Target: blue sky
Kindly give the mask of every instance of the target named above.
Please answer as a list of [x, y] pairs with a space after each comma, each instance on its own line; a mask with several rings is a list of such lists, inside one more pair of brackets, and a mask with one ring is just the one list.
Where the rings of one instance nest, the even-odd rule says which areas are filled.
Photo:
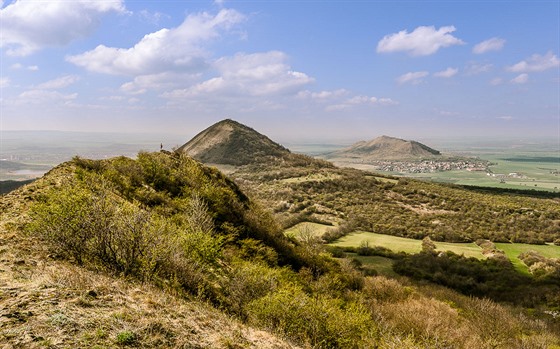
[[384, 134], [406, 138], [471, 137], [560, 137], [560, 1], [128, 1], [124, 0], [74, 1], [0, 1], [1, 130], [54, 130], [132, 132], [165, 132], [190, 135], [228, 116], [278, 139], [303, 141], [368, 139]]

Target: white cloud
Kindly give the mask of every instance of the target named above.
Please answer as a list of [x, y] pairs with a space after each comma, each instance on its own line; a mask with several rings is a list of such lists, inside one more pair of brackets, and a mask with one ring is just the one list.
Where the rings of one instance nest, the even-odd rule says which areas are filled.
[[146, 10], [141, 10], [138, 14], [141, 19], [146, 22], [156, 25], [160, 22], [162, 18], [170, 18], [169, 16], [159, 12], [150, 12]]
[[211, 95], [215, 96], [219, 95], [224, 96], [238, 95], [253, 96], [276, 95], [296, 92], [301, 87], [315, 80], [303, 73], [295, 71], [286, 63], [287, 57], [284, 53], [277, 51], [269, 51], [271, 52], [248, 54], [237, 54], [232, 57], [226, 57], [218, 59], [213, 66], [219, 72], [219, 76], [207, 80], [185, 89], [178, 89], [161, 95], [167, 98], [179, 98]]
[[20, 105], [31, 104], [45, 104], [43, 103], [51, 104], [55, 103], [60, 102], [66, 103], [76, 99], [78, 95], [77, 93], [67, 94], [63, 94], [57, 91], [43, 90], [34, 89], [32, 90], [26, 91], [20, 94], [16, 100], [16, 104]]
[[459, 69], [450, 67], [443, 71], [437, 72], [433, 74], [435, 77], [448, 78], [452, 77], [458, 73], [458, 70]]
[[137, 44], [130, 48], [117, 48], [100, 45], [93, 50], [78, 55], [66, 57], [68, 61], [91, 71], [109, 74], [133, 76], [157, 74], [170, 71], [194, 73], [206, 69], [208, 65], [208, 54], [202, 46], [210, 40], [219, 36], [221, 31], [226, 30], [236, 24], [245, 20], [245, 16], [234, 10], [223, 9], [214, 16], [204, 13], [189, 15], [182, 24], [175, 28], [169, 29], [164, 29], [145, 35]]
[[398, 104], [399, 103], [389, 98], [380, 98], [361, 95], [356, 95], [358, 96], [351, 97], [340, 103], [327, 106], [324, 111], [338, 111], [348, 109], [355, 106], [360, 105], [365, 105], [376, 106], [374, 105], [383, 106], [389, 106]]
[[9, 86], [10, 84], [10, 79], [6, 77], [2, 77], [1, 79], [0, 77], [0, 88], [4, 88]]
[[181, 73], [172, 71], [169, 71], [156, 74], [136, 76], [132, 81], [122, 84], [120, 88], [121, 91], [127, 94], [141, 94], [145, 93], [149, 90], [167, 90], [176, 88], [180, 85], [182, 86], [195, 84], [200, 78], [201, 74], [197, 73], [190, 74], [188, 73]]
[[17, 70], [25, 68], [26, 69], [32, 71], [38, 71], [39, 69], [39, 67], [35, 65], [31, 66], [24, 67], [21, 63], [15, 63], [10, 66], [10, 69]]
[[2, 26], [0, 33], [0, 47], [7, 48], [7, 54], [13, 56], [25, 56], [33, 53], [45, 47], [52, 47], [63, 46], [77, 39], [85, 37], [91, 33], [97, 26], [102, 15], [108, 12], [121, 12], [126, 11], [122, 0], [98, 0], [48, 1], [18, 0], [0, 9], [0, 19]]
[[488, 63], [487, 64], [475, 62], [469, 62], [465, 68], [465, 74], [468, 75], [477, 75], [483, 73], [489, 72], [493, 69], [493, 65]]
[[533, 55], [528, 59], [520, 62], [514, 65], [506, 68], [512, 72], [524, 73], [531, 72], [539, 72], [560, 66], [560, 61], [556, 55], [549, 51], [546, 55], [542, 56], [538, 54]]
[[417, 72], [411, 72], [404, 74], [397, 78], [397, 82], [400, 84], [410, 83], [413, 84], [417, 84], [421, 83], [423, 78], [429, 75], [430, 74], [426, 71], [421, 71]]
[[436, 53], [440, 48], [464, 44], [464, 42], [450, 34], [456, 30], [454, 26], [441, 27], [437, 31], [434, 26], [420, 26], [410, 33], [405, 30], [385, 36], [378, 43], [377, 48], [377, 52], [383, 53], [404, 51], [413, 56], [421, 56], [430, 55]]
[[496, 37], [492, 38], [484, 41], [478, 44], [473, 47], [473, 53], [478, 54], [482, 54], [491, 51], [497, 51], [501, 50], [504, 46], [506, 41], [503, 39]]
[[334, 91], [330, 91], [312, 92], [307, 90], [299, 92], [297, 96], [299, 98], [306, 99], [310, 99], [318, 101], [326, 101], [350, 94], [348, 90], [343, 89], [339, 89]]
[[522, 73], [511, 80], [510, 82], [516, 84], [524, 84], [528, 82], [529, 75], [525, 73]]
[[76, 82], [80, 79], [78, 76], [74, 75], [66, 75], [43, 83], [36, 86], [36, 89], [58, 89], [63, 88], [75, 83]]

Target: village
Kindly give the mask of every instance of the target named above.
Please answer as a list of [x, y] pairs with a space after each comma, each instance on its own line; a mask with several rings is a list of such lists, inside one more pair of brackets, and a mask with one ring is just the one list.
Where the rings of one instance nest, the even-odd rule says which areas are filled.
[[406, 173], [431, 173], [435, 172], [459, 170], [489, 172], [488, 167], [489, 163], [486, 161], [475, 159], [471, 160], [467, 159], [462, 159], [460, 160], [433, 160], [411, 161], [373, 161], [368, 164], [375, 166], [375, 170], [387, 172]]

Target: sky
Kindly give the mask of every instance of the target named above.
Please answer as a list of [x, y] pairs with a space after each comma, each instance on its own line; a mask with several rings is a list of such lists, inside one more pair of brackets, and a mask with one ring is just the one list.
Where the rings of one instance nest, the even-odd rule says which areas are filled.
[[0, 125], [2, 130], [40, 130], [163, 133], [191, 136], [215, 122], [229, 117], [279, 140], [296, 141], [371, 139], [383, 134], [403, 138], [503, 137], [560, 138], [560, 1], [452, 1], [319, 1], [276, 1], [82, 0], [51, 1], [33, 0], [0, 1]]

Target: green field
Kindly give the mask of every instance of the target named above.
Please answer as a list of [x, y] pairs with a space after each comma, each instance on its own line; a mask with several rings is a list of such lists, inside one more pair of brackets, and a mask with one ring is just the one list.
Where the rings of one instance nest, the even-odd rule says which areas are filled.
[[[358, 247], [363, 243], [367, 242], [371, 246], [379, 246], [387, 248], [395, 252], [415, 253], [419, 253], [422, 249], [421, 245], [423, 241], [369, 232], [356, 232], [348, 235], [331, 244], [332, 246], [347, 247]], [[482, 255], [482, 251], [475, 243], [457, 243], [435, 242], [438, 251], [451, 251], [459, 255], [463, 254], [467, 257], [474, 257], [480, 259], [486, 258]]]
[[533, 250], [547, 258], [560, 258], [560, 246], [556, 246], [551, 244], [543, 245], [536, 245], [516, 243], [512, 244], [508, 243], [495, 243], [496, 246], [499, 250], [503, 250], [506, 254], [506, 255], [512, 262], [517, 269], [526, 273], [528, 272], [528, 268], [518, 257], [521, 253], [526, 252]]
[[[485, 172], [451, 171], [431, 173], [409, 174], [403, 175], [425, 180], [450, 183], [461, 185], [482, 186], [515, 189], [527, 189], [542, 190], [560, 192], [560, 176], [557, 171], [560, 171], [560, 160], [558, 152], [543, 151], [525, 152], [515, 149], [508, 149], [501, 152], [491, 152], [478, 154], [480, 158], [488, 161], [493, 164], [489, 166], [490, 171], [496, 176], [489, 176]], [[510, 175], [514, 173], [521, 176]]]
[[295, 225], [285, 230], [284, 234], [288, 236], [292, 236], [296, 237], [303, 232], [309, 232], [318, 237], [322, 236], [328, 229], [332, 229], [334, 227], [331, 225], [322, 224], [310, 222], [303, 222]]
[[347, 257], [353, 258], [361, 262], [364, 268], [371, 268], [377, 271], [380, 275], [389, 276], [393, 277], [398, 275], [393, 271], [392, 264], [393, 266], [393, 260], [389, 258], [380, 256], [360, 256], [354, 253], [347, 253]]
[[[417, 240], [386, 235], [367, 232], [355, 232], [344, 237], [329, 245], [341, 247], [358, 247], [363, 243], [367, 242], [371, 246], [379, 246], [387, 248], [394, 252], [417, 253], [421, 251], [421, 241]], [[528, 268], [518, 257], [521, 253], [533, 250], [545, 257], [550, 258], [560, 258], [560, 246], [556, 246], [551, 244], [543, 245], [536, 245], [516, 243], [496, 243], [496, 248], [505, 252], [506, 256], [510, 259], [517, 270], [524, 273], [528, 273]], [[457, 243], [435, 242], [438, 251], [451, 251], [457, 254], [480, 259], [486, 258], [482, 255], [482, 251], [475, 243]], [[366, 265], [368, 257], [361, 257], [361, 261]], [[385, 267], [387, 265], [382, 265], [381, 268]], [[371, 263], [375, 263], [374, 259]]]

